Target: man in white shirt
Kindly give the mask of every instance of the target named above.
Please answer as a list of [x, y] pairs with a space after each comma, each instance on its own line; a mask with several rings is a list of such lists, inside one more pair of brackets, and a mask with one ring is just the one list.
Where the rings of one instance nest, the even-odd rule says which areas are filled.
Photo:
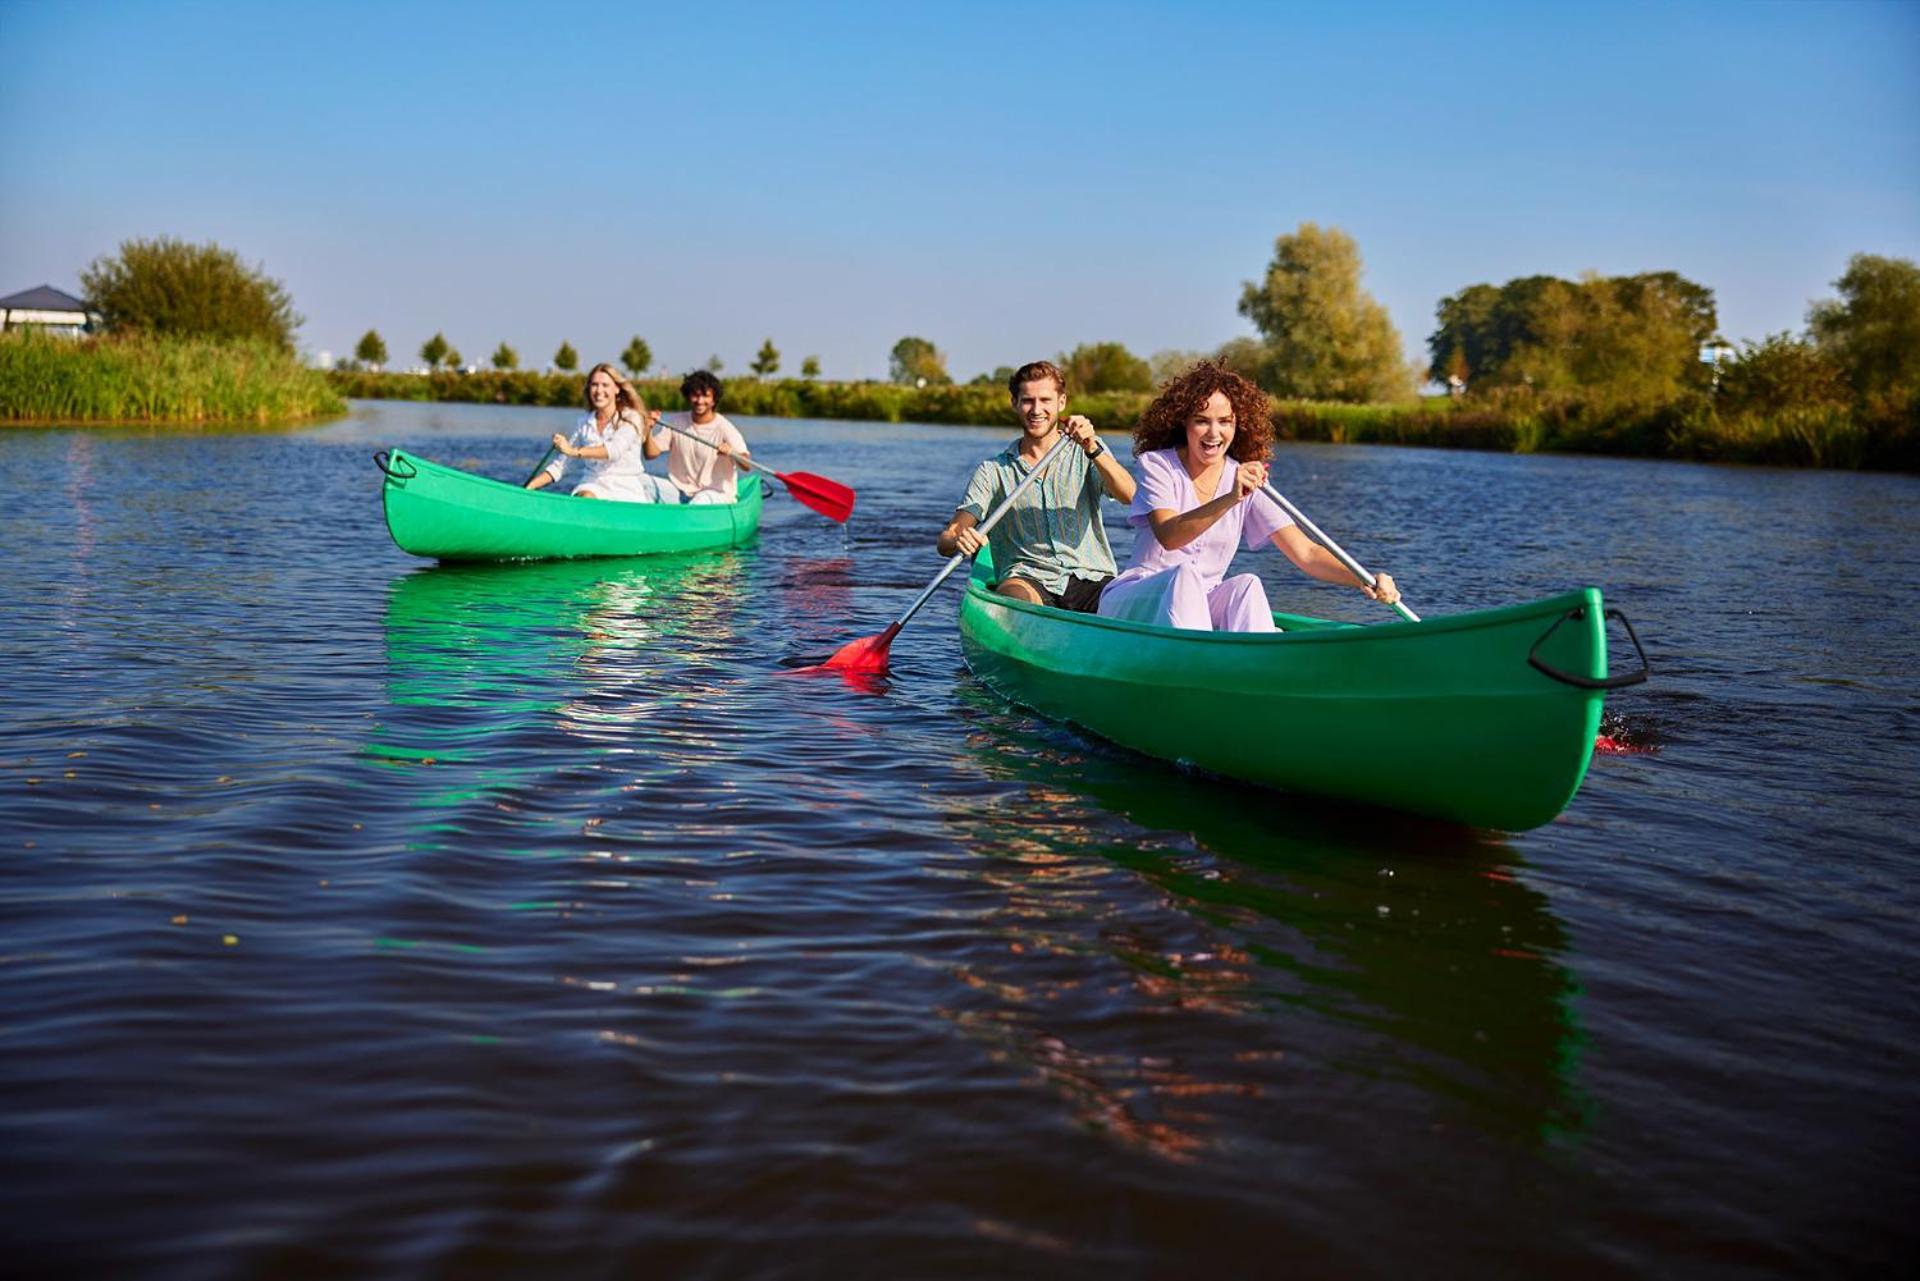
[[[716, 410], [723, 384], [716, 376], [705, 370], [695, 370], [684, 379], [680, 387], [691, 413], [666, 415], [665, 422], [676, 430], [668, 432], [655, 428], [653, 439], [666, 438], [668, 478], [681, 494], [681, 502], [703, 504], [736, 502], [738, 469], [735, 458], [751, 462], [746, 441], [734, 424]], [[663, 417], [656, 413], [650, 419], [657, 425]]]

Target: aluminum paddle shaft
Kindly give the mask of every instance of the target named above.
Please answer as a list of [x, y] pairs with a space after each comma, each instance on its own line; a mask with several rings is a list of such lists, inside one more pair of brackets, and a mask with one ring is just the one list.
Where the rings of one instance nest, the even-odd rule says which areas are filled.
[[[992, 511], [976, 529], [983, 536], [1009, 512], [1016, 499], [1040, 478], [1043, 471], [1071, 440], [1063, 431], [1058, 439], [996, 509]], [[889, 631], [897, 633], [930, 598], [940, 585], [957, 569], [973, 557], [963, 552], [953, 556], [946, 565], [891, 627]]]
[[[1369, 588], [1376, 587], [1376, 578], [1333, 540], [1296, 506], [1270, 484], [1263, 484], [1261, 488], [1263, 493], [1277, 504], [1302, 528], [1321, 544]], [[1408, 621], [1416, 622], [1420, 619], [1411, 609], [1399, 601], [1394, 601], [1391, 606]]]

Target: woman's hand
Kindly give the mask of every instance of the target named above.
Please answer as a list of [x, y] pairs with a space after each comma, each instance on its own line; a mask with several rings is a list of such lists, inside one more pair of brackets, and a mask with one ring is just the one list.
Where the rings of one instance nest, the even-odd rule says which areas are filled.
[[1390, 605], [1400, 600], [1400, 592], [1390, 574], [1379, 572], [1374, 574], [1375, 586], [1370, 588], [1362, 584], [1362, 589], [1371, 599]]
[[1236, 503], [1243, 502], [1266, 483], [1268, 472], [1267, 465], [1263, 462], [1241, 462], [1236, 469], [1233, 497]]
[[570, 457], [574, 456], [574, 452], [570, 445], [566, 436], [560, 433], [555, 433], [552, 438], [552, 447], [564, 455]]

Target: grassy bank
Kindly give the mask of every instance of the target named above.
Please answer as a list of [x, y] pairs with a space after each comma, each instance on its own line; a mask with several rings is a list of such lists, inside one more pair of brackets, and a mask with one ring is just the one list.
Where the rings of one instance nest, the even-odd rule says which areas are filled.
[[0, 421], [59, 423], [266, 423], [307, 419], [345, 412], [345, 401], [323, 375], [302, 365], [296, 357], [268, 344], [138, 336], [78, 340], [50, 337], [28, 330], [0, 334]]
[[[1282, 401], [1273, 415], [1281, 439], [1341, 443], [1375, 443], [1520, 452], [1566, 452], [1802, 466], [1920, 470], [1920, 422], [1911, 406], [1865, 414], [1826, 406], [1722, 414], [1708, 395], [1654, 404], [1515, 394], [1375, 405]], [[872, 421], [1010, 425], [1012, 421], [1004, 388], [978, 385], [907, 387], [884, 383], [741, 379], [727, 381], [723, 408], [739, 415]], [[408, 374], [335, 371], [332, 383], [346, 397], [575, 406], [583, 401], [584, 375], [511, 372]], [[1073, 396], [1072, 407], [1108, 431], [1129, 431], [1151, 397], [1143, 392]], [[650, 407], [684, 408], [676, 379], [636, 379]]]

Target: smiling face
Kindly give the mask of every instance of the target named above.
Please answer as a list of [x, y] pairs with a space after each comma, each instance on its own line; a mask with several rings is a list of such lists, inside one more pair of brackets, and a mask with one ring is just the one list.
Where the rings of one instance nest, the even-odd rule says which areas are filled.
[[1236, 431], [1236, 419], [1232, 404], [1225, 394], [1216, 391], [1187, 419], [1185, 449], [1189, 463], [1196, 468], [1208, 468], [1226, 459]]
[[703, 424], [711, 420], [715, 412], [716, 398], [711, 388], [698, 387], [689, 391], [687, 395], [692, 421]]
[[604, 370], [597, 370], [590, 376], [587, 387], [587, 393], [589, 404], [597, 413], [604, 414], [610, 411], [616, 402], [618, 394], [618, 387], [611, 375]]
[[1040, 439], [1051, 433], [1065, 406], [1065, 397], [1057, 383], [1051, 378], [1039, 378], [1020, 384], [1012, 399], [1015, 412], [1020, 416], [1025, 433], [1029, 438]]

